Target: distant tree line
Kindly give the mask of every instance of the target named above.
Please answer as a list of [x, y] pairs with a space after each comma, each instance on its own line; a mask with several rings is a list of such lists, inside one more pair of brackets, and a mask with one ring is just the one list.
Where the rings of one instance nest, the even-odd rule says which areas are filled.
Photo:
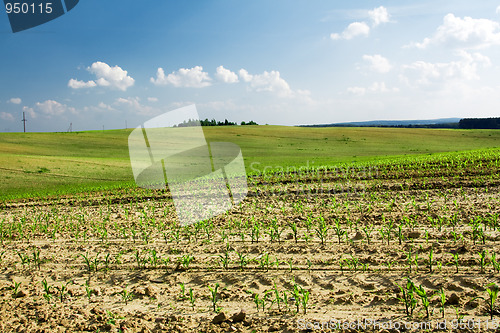
[[440, 123], [436, 124], [411, 124], [405, 125], [399, 124], [401, 125], [385, 125], [375, 124], [371, 125], [357, 124], [337, 124], [315, 125], [302, 125], [299, 127], [367, 127], [390, 128], [435, 128], [433, 129], [442, 128], [446, 128], [450, 129], [455, 128], [455, 129], [459, 127], [459, 123]]
[[459, 123], [459, 128], [464, 129], [500, 129], [500, 118], [464, 118], [466, 119], [461, 119]]
[[[186, 121], [186, 120], [181, 123], [177, 125], [172, 126], [175, 127], [182, 127], [199, 126], [201, 123], [201, 126], [234, 126], [239, 125], [235, 122], [231, 122], [226, 119], [223, 121], [217, 121], [214, 119], [209, 120], [207, 117], [205, 120], [196, 120], [190, 119]], [[243, 121], [242, 120], [241, 125], [258, 125], [257, 123], [251, 120], [251, 121], [247, 122]]]

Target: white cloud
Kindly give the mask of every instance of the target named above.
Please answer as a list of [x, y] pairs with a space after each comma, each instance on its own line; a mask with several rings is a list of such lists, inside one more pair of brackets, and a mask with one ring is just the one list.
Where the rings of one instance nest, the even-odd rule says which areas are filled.
[[115, 109], [111, 106], [107, 104], [103, 103], [105, 102], [101, 102], [98, 104], [98, 108], [110, 111], [114, 111]]
[[391, 88], [388, 88], [385, 83], [386, 82], [373, 82], [368, 88], [355, 86], [356, 87], [348, 87], [346, 92], [353, 95], [362, 96], [369, 92], [376, 93], [380, 93], [399, 92], [399, 88], [395, 87]]
[[409, 65], [402, 66], [403, 74], [401, 77], [402, 81], [413, 87], [431, 87], [437, 85], [444, 85], [451, 81], [465, 81], [478, 80], [479, 76], [477, 72], [478, 67], [486, 68], [491, 66], [491, 61], [488, 57], [478, 53], [469, 53], [461, 51], [456, 54], [462, 58], [460, 60], [447, 63], [432, 63], [421, 61], [417, 61]]
[[150, 115], [154, 114], [154, 110], [153, 108], [149, 106], [143, 105], [140, 103], [140, 98], [138, 97], [129, 97], [127, 98], [118, 98], [115, 102], [114, 104], [119, 106], [122, 105], [127, 106], [131, 111], [136, 112], [143, 115]]
[[248, 88], [253, 91], [260, 92], [268, 92], [282, 98], [294, 98], [300, 101], [311, 103], [310, 91], [306, 90], [292, 90], [289, 85], [281, 76], [279, 71], [265, 71], [261, 74], [250, 74], [246, 69], [240, 69], [238, 73], [240, 78], [243, 82], [248, 83]]
[[15, 119], [13, 115], [9, 113], [4, 112], [0, 112], [0, 119], [7, 121], [14, 121]]
[[499, 14], [500, 12], [500, 7], [499, 5], [496, 9], [496, 14]]
[[33, 108], [25, 106], [23, 107], [23, 111], [27, 113], [31, 118], [35, 118], [37, 117], [36, 113], [35, 113]]
[[356, 87], [348, 87], [347, 90], [348, 93], [351, 94], [355, 95], [360, 96], [364, 95], [366, 92], [366, 88], [362, 87], [358, 87], [354, 86]]
[[349, 40], [355, 37], [360, 36], [368, 36], [370, 32], [370, 27], [364, 22], [353, 22], [340, 34], [336, 33], [332, 33], [330, 36], [331, 39], [336, 40], [342, 39]]
[[388, 88], [385, 83], [386, 82], [374, 82], [368, 89], [369, 91], [374, 92], [386, 93], [391, 92], [399, 92], [399, 88], [395, 87], [391, 88]]
[[158, 98], [154, 97], [149, 97], [146, 99], [150, 102], [158, 102]]
[[407, 46], [413, 46], [419, 48], [426, 48], [431, 45], [443, 45], [451, 47], [476, 48], [485, 48], [494, 45], [500, 44], [500, 23], [487, 19], [474, 19], [470, 17], [459, 18], [450, 13], [444, 17], [442, 25], [439, 26], [433, 36], [425, 39], [420, 43], [413, 43]]
[[67, 86], [73, 89], [90, 88], [98, 86], [109, 87], [125, 91], [130, 87], [134, 85], [135, 81], [132, 77], [129, 76], [127, 71], [118, 66], [112, 67], [105, 63], [97, 61], [93, 63], [87, 70], [96, 76], [96, 80], [91, 80], [86, 82], [75, 79], [70, 79]]
[[252, 80], [253, 76], [254, 75], [249, 74], [245, 69], [240, 69], [239, 71], [239, 75], [241, 79], [245, 82], [250, 82]]
[[166, 76], [163, 68], [158, 68], [156, 78], [150, 78], [151, 82], [156, 85], [165, 85], [169, 84], [175, 87], [180, 87], [201, 88], [206, 87], [211, 85], [211, 80], [212, 80], [206, 72], [203, 72], [203, 66], [196, 66], [190, 69], [182, 68], [177, 71], [172, 72]]
[[391, 64], [390, 63], [387, 58], [377, 54], [373, 55], [363, 55], [363, 60], [364, 60], [370, 63], [370, 69], [373, 71], [381, 73], [388, 73], [392, 68]]
[[67, 86], [73, 89], [90, 88], [95, 87], [98, 85], [92, 80], [85, 82], [86, 81], [81, 81], [74, 79], [70, 79]]
[[102, 62], [94, 62], [88, 70], [92, 73], [97, 77], [96, 83], [100, 86], [107, 86], [115, 88], [120, 90], [125, 91], [130, 87], [133, 86], [135, 81], [132, 77], [128, 76], [128, 72], [124, 70], [118, 66], [111, 67], [107, 64]]
[[239, 82], [237, 74], [225, 68], [221, 65], [222, 66], [217, 67], [215, 76], [221, 81], [225, 83], [235, 83]]
[[20, 104], [22, 103], [22, 99], [20, 98], [12, 98], [7, 102], [14, 104]]
[[386, 23], [389, 22], [390, 16], [386, 8], [382, 6], [373, 9], [368, 12], [369, 16], [373, 23], [374, 28], [382, 23]]
[[[364, 21], [357, 21], [349, 24], [345, 30], [341, 33], [334, 33], [330, 34], [330, 38], [334, 40], [341, 40], [339, 39], [349, 40], [359, 36], [368, 36], [371, 30], [369, 25]], [[372, 27], [376, 27], [381, 24], [389, 22], [390, 16], [386, 8], [381, 6], [368, 11], [368, 17], [372, 22]]]
[[239, 72], [240, 76], [243, 81], [248, 82], [251, 89], [258, 92], [262, 92], [266, 91], [275, 94], [280, 97], [293, 97], [294, 93], [291, 89], [289, 85], [280, 75], [279, 71], [271, 71], [269, 72], [265, 71], [261, 74], [255, 75], [250, 75], [246, 70], [242, 69]]
[[68, 111], [75, 113], [75, 109], [66, 105], [65, 105], [53, 100], [48, 100], [42, 103], [38, 102], [34, 105], [39, 111], [48, 116], [56, 116], [61, 115]]

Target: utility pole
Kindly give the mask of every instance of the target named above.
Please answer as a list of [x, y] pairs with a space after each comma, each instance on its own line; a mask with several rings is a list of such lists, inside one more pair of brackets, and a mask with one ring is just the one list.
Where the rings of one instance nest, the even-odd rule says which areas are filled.
[[23, 112], [23, 118], [22, 120], [24, 129], [24, 133], [26, 133], [26, 125], [27, 119], [25, 117], [25, 112]]

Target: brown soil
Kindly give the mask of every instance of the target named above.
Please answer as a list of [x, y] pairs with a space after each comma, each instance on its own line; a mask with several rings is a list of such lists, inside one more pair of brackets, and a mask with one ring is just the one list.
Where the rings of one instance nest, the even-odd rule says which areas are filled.
[[[214, 332], [295, 332], [315, 328], [333, 331], [336, 324], [347, 331], [395, 331], [399, 324], [406, 331], [445, 327], [449, 332], [459, 324], [462, 331], [486, 331], [500, 322], [495, 310], [492, 323], [486, 300], [488, 283], [500, 284], [500, 265], [496, 266], [491, 254], [500, 253], [499, 241], [500, 203], [499, 168], [469, 167], [452, 174], [439, 167], [434, 173], [410, 173], [401, 178], [395, 170], [344, 177], [337, 176], [319, 177], [304, 174], [299, 183], [294, 177], [254, 178], [249, 195], [241, 205], [203, 225], [179, 227], [175, 224], [175, 210], [168, 194], [148, 191], [146, 195], [122, 194], [112, 200], [103, 196], [8, 203], [0, 212], [0, 234], [2, 241], [0, 268], [0, 332]], [[417, 303], [411, 316], [406, 315], [399, 286], [406, 287], [408, 279], [427, 292], [430, 302], [428, 319], [420, 296], [415, 295]], [[306, 309], [299, 303], [299, 312], [293, 297], [294, 284], [310, 296]], [[217, 306], [223, 315], [218, 315], [213, 309], [209, 287], [214, 288], [218, 282]], [[442, 288], [446, 298], [443, 320], [439, 293]], [[288, 304], [275, 302], [275, 287], [281, 298], [287, 294]], [[256, 309], [255, 295], [266, 301]], [[322, 241], [321, 219], [328, 228]], [[483, 250], [487, 251], [483, 268], [479, 257]], [[190, 288], [195, 298], [194, 309], [189, 299]], [[292, 230], [291, 223], [297, 224], [297, 241]], [[42, 280], [50, 287], [48, 296], [44, 290]], [[458, 266], [454, 260], [453, 253], [458, 254]], [[20, 282], [17, 293], [12, 288]], [[428, 262], [432, 251], [432, 266]]]

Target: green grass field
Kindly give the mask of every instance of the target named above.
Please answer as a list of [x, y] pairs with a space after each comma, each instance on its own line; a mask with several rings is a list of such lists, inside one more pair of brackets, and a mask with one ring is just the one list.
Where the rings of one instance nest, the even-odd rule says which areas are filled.
[[[500, 130], [455, 130], [433, 129], [379, 128], [306, 128], [275, 126], [232, 126], [230, 127], [205, 127], [204, 131], [208, 142], [222, 141], [236, 143], [242, 148], [247, 174], [255, 174], [267, 167], [272, 169], [304, 166], [315, 167], [324, 165], [349, 164], [400, 158], [410, 155], [425, 155], [439, 153], [500, 147]], [[127, 139], [131, 130], [112, 130], [66, 133], [0, 133], [0, 200], [59, 194], [75, 193], [84, 191], [134, 186], [127, 145]]]

